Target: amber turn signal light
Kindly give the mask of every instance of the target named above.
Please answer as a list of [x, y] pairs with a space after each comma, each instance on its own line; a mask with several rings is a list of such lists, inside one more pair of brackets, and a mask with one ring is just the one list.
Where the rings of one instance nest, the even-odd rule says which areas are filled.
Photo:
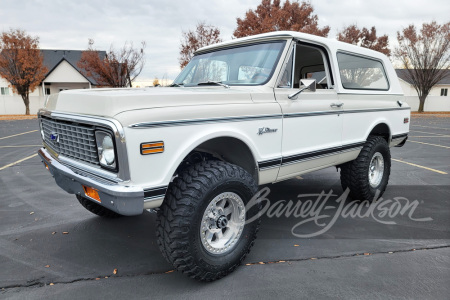
[[95, 188], [84, 186], [83, 184], [83, 188], [85, 192], [85, 195], [99, 202], [101, 202], [98, 192], [98, 190], [94, 189]]
[[144, 155], [160, 153], [164, 152], [164, 142], [162, 141], [156, 141], [158, 142], [154, 142], [142, 143], [140, 146], [140, 151], [142, 155]]

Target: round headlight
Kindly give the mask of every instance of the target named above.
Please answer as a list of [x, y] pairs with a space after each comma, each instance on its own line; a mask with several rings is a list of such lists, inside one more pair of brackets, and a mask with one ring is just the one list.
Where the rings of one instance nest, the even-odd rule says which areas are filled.
[[112, 138], [108, 135], [107, 135], [103, 138], [102, 145], [102, 151], [101, 160], [104, 160], [105, 163], [110, 166], [111, 165], [114, 163], [115, 159], [114, 148]]
[[96, 134], [97, 145], [100, 164], [106, 167], [110, 167], [114, 168], [115, 166], [115, 157], [114, 144], [111, 135], [105, 132], [101, 131], [97, 131]]

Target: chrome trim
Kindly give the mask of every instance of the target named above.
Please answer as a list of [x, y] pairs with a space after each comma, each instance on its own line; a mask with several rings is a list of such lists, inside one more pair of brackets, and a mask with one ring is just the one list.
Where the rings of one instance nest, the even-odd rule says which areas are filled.
[[409, 106], [402, 108], [382, 108], [359, 110], [344, 110], [322, 111], [299, 113], [282, 114], [264, 115], [244, 116], [240, 117], [222, 117], [218, 118], [198, 119], [194, 119], [176, 120], [168, 121], [146, 122], [132, 124], [127, 127], [137, 129], [146, 128], [155, 128], [162, 127], [181, 126], [192, 125], [217, 123], [230, 122], [238, 122], [267, 119], [290, 118], [303, 117], [323, 115], [344, 114], [349, 113], [356, 113], [379, 112], [385, 111], [406, 110], [410, 110]]
[[[99, 176], [106, 176], [106, 179], [110, 179], [115, 176], [119, 180], [125, 181], [130, 180], [130, 175], [125, 135], [123, 128], [120, 122], [112, 118], [93, 116], [79, 115], [81, 114], [64, 113], [49, 111], [41, 108], [38, 113], [38, 117], [42, 115], [55, 119], [67, 121], [78, 122], [86, 124], [104, 126], [112, 130], [116, 141], [118, 166], [119, 170], [117, 174], [112, 172], [101, 169], [91, 168], [90, 171]], [[66, 158], [68, 163], [74, 164], [73, 160]], [[74, 163], [80, 167], [82, 165]]]
[[196, 125], [204, 123], [209, 123], [232, 122], [239, 122], [252, 120], [271, 119], [275, 119], [282, 118], [282, 114], [274, 114], [272, 115], [260, 115], [252, 116], [230, 117], [225, 117], [202, 119], [192, 119], [180, 120], [168, 121], [148, 122], [138, 123], [129, 125], [130, 128], [151, 128], [164, 127], [177, 126], [192, 125]]
[[144, 198], [144, 203], [143, 208], [145, 209], [149, 209], [156, 208], [161, 206], [163, 202], [165, 197], [163, 196], [158, 196], [160, 197], [156, 197], [145, 199]]
[[92, 174], [106, 179], [115, 182], [123, 182], [123, 180], [119, 178], [116, 174], [108, 171], [98, 166], [95, 166], [91, 164], [82, 162], [83, 161], [77, 161], [73, 159], [67, 157], [63, 155], [59, 155], [58, 158], [61, 164], [65, 165], [71, 168], [75, 168]]
[[70, 194], [75, 194], [87, 198], [84, 191], [83, 186], [88, 186], [98, 190], [100, 196], [101, 202], [95, 202], [111, 210], [123, 215], [137, 215], [142, 213], [144, 201], [144, 190], [138, 186], [126, 186], [122, 184], [108, 182], [98, 178], [94, 178], [82, 172], [77, 172], [59, 162], [57, 159], [53, 158], [44, 147], [37, 151], [40, 157], [47, 167], [49, 171], [54, 178], [58, 186]]

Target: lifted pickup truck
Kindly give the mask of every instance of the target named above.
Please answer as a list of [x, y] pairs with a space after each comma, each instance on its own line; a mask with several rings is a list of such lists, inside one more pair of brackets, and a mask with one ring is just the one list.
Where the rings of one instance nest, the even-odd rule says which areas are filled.
[[200, 49], [169, 88], [71, 90], [50, 97], [38, 115], [44, 147], [39, 150], [40, 157], [61, 188], [74, 195], [86, 209], [102, 217], [112, 217], [138, 215], [146, 209], [157, 209], [157, 241], [163, 255], [175, 268], [191, 277], [205, 281], [216, 280], [233, 271], [243, 260], [252, 247], [260, 221], [246, 223], [246, 219], [257, 216], [259, 205], [245, 206], [258, 191], [258, 185], [278, 182], [305, 173], [333, 166], [340, 168], [343, 189], [349, 189], [351, 198], [372, 200], [382, 195], [387, 186], [391, 168], [390, 147], [404, 145], [409, 129], [410, 108], [403, 100], [403, 94], [395, 72], [388, 58], [381, 53], [325, 38], [294, 32], [276, 32], [228, 41]]

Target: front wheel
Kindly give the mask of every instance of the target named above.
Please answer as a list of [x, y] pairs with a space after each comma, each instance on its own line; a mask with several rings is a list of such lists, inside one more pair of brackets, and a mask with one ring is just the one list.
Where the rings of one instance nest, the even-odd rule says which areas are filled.
[[157, 230], [158, 244], [164, 257], [179, 271], [195, 279], [203, 281], [211, 281], [216, 280], [232, 272], [245, 258], [253, 244], [259, 227], [259, 220], [246, 224], [247, 220], [257, 215], [260, 206], [245, 207], [257, 191], [257, 185], [250, 174], [238, 166], [220, 161], [206, 161], [197, 164], [183, 171], [170, 185], [165, 200], [158, 213], [157, 222]]
[[341, 166], [341, 184], [344, 191], [348, 188], [351, 190], [349, 195], [352, 199], [359, 200], [375, 200], [382, 196], [387, 186], [390, 174], [391, 162], [390, 150], [386, 141], [383, 137], [375, 136], [369, 136], [360, 153], [356, 159]]

